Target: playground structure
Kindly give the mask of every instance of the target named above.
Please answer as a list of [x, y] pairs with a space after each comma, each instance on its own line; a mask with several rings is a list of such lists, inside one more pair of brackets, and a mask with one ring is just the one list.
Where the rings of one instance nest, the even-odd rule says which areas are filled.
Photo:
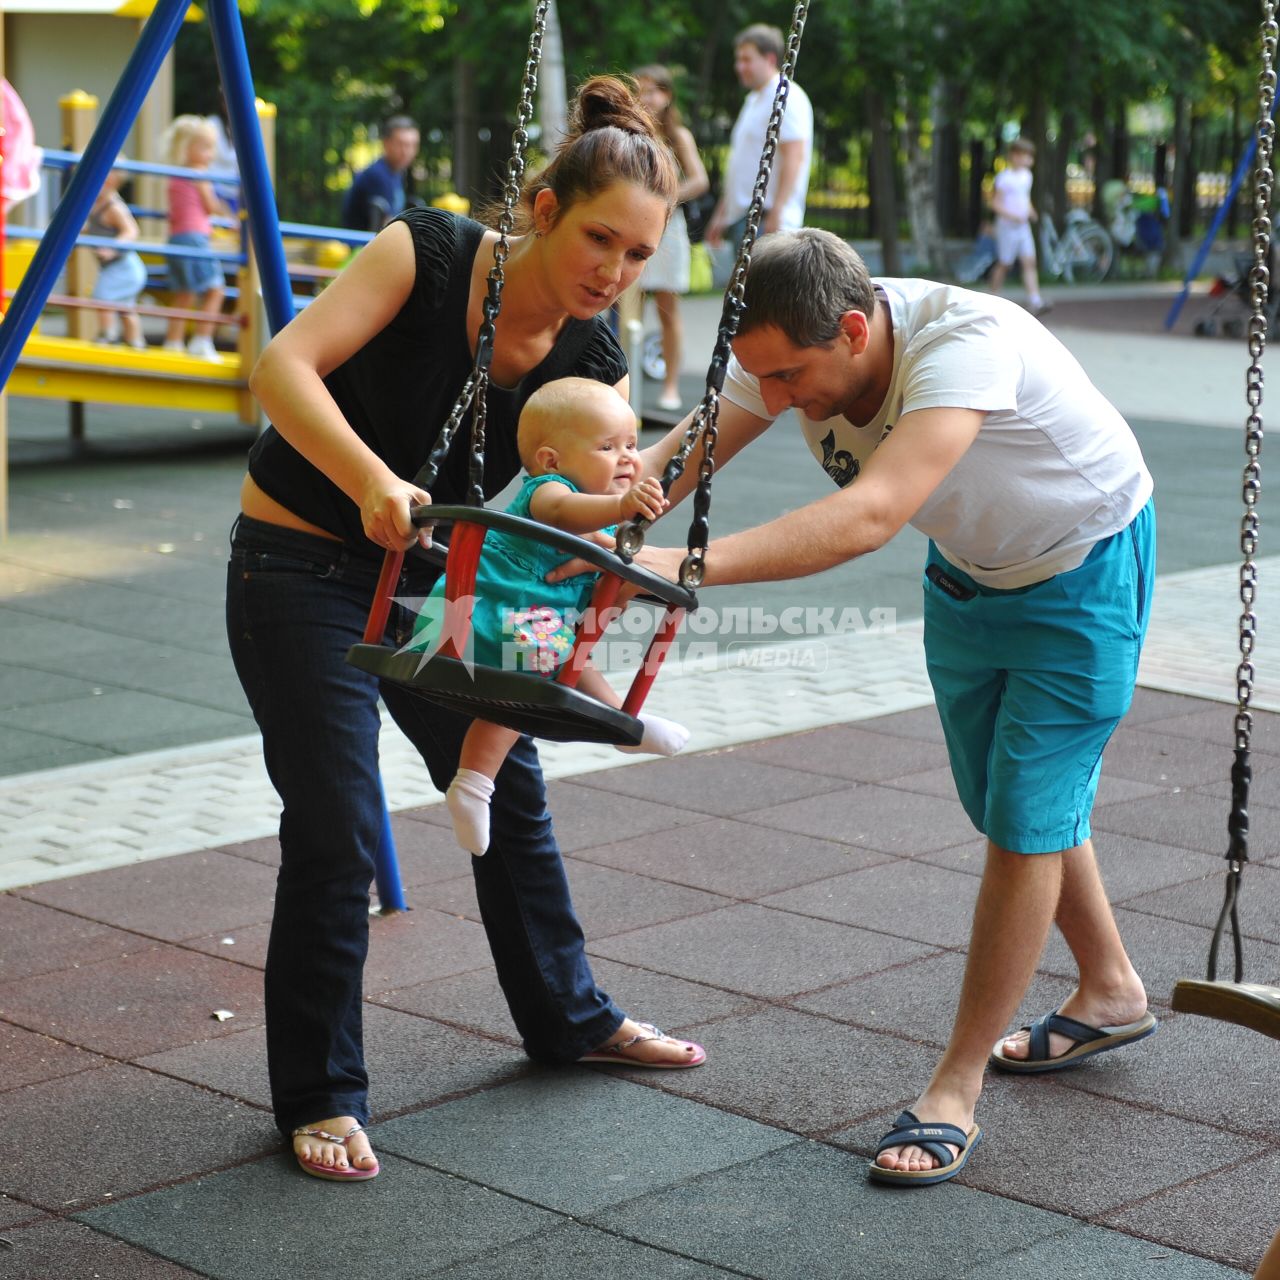
[[[211, 253], [163, 243], [166, 211], [134, 205], [130, 208], [141, 225], [159, 224], [158, 232], [133, 244], [150, 267], [147, 293], [167, 289], [165, 265], [171, 257], [215, 256], [235, 280], [226, 293], [233, 310], [225, 314], [220, 327], [235, 331], [234, 348], [213, 361], [155, 347], [142, 351], [95, 342], [98, 316], [119, 308], [90, 299], [96, 270], [93, 248], [114, 246], [111, 241], [79, 233], [66, 266], [66, 292], [45, 299], [64, 310], [66, 335], [32, 331], [7, 386], [15, 394], [63, 400], [69, 404], [71, 441], [78, 444], [85, 438], [85, 403], [108, 403], [235, 416], [243, 425], [258, 426], [258, 409], [247, 388], [247, 374], [264, 344], [266, 323], [258, 301], [258, 269], [244, 220], [216, 220], [222, 231]], [[56, 186], [83, 161], [81, 151], [94, 133], [98, 102], [94, 96], [76, 91], [62, 98], [63, 137], [71, 141], [73, 150], [44, 150], [45, 181]], [[6, 229], [4, 279], [10, 287], [22, 279], [43, 233], [37, 229], [11, 225]], [[168, 177], [205, 176], [174, 166], [120, 160], [112, 166], [156, 185]], [[273, 169], [274, 107], [259, 100], [254, 105], [269, 170]], [[303, 242], [319, 238], [359, 243], [369, 235], [295, 225], [287, 229]], [[288, 267], [291, 280], [321, 280], [336, 273], [336, 269], [291, 262]], [[208, 317], [163, 306], [142, 304], [134, 308], [140, 315], [195, 320]], [[218, 181], [239, 188], [237, 174], [218, 174]], [[307, 300], [294, 296], [294, 306]]]

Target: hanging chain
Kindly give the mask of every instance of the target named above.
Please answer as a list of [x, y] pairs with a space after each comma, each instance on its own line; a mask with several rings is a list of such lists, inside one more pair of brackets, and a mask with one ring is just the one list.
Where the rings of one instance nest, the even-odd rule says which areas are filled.
[[487, 413], [487, 397], [496, 328], [505, 281], [504, 267], [510, 252], [509, 238], [515, 227], [515, 210], [520, 198], [529, 135], [528, 126], [532, 118], [547, 18], [551, 0], [537, 0], [524, 70], [511, 151], [503, 191], [503, 206], [498, 221], [498, 240], [494, 247], [494, 263], [487, 276], [487, 293], [482, 305], [483, 320], [479, 329], [473, 368], [416, 483], [427, 489], [433, 483], [468, 407], [472, 407], [472, 424], [468, 504], [480, 506], [484, 501], [483, 477]]
[[1276, 19], [1277, 0], [1261, 0], [1261, 68], [1258, 84], [1257, 144], [1254, 175], [1253, 264], [1249, 276], [1251, 311], [1248, 327], [1248, 349], [1251, 361], [1246, 374], [1246, 399], [1249, 409], [1245, 425], [1244, 449], [1246, 458], [1242, 482], [1243, 514], [1240, 537], [1242, 560], [1239, 581], [1239, 640], [1240, 662], [1237, 669], [1237, 709], [1234, 722], [1235, 758], [1232, 768], [1232, 804], [1229, 819], [1228, 877], [1223, 905], [1213, 938], [1208, 969], [1209, 980], [1215, 980], [1218, 946], [1228, 918], [1232, 924], [1236, 983], [1243, 978], [1243, 955], [1238, 912], [1238, 893], [1243, 865], [1248, 859], [1248, 796], [1251, 779], [1250, 750], [1252, 715], [1250, 708], [1255, 676], [1253, 657], [1256, 635], [1257, 570], [1255, 560], [1259, 545], [1258, 501], [1261, 494], [1261, 470], [1263, 377], [1262, 360], [1268, 334], [1268, 302], [1271, 268], [1274, 125], [1273, 114], [1277, 84], [1276, 65], [1277, 41], [1280, 34]]
[[[725, 298], [714, 351], [709, 365], [705, 394], [676, 453], [668, 462], [662, 478], [664, 493], [668, 493], [700, 439], [704, 445], [693, 499], [693, 515], [688, 532], [687, 552], [679, 573], [680, 585], [696, 590], [705, 577], [705, 555], [709, 538], [709, 514], [720, 397], [741, 312], [745, 309], [744, 294], [751, 253], [763, 215], [765, 198], [809, 6], [806, 0], [797, 0], [750, 202], [742, 242]], [[621, 526], [617, 539], [618, 553], [629, 560], [643, 545], [648, 520], [638, 519]]]

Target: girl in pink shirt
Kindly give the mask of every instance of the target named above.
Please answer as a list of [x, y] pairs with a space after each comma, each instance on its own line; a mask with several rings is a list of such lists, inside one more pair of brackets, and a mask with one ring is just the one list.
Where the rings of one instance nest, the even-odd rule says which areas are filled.
[[[220, 358], [213, 344], [214, 318], [220, 315], [225, 292], [225, 282], [221, 266], [214, 257], [173, 256], [168, 261], [174, 308], [192, 309], [199, 300], [199, 308], [212, 319], [196, 323], [191, 341], [184, 347], [185, 320], [170, 319], [163, 348], [211, 359]], [[168, 185], [170, 245], [209, 249], [211, 232], [211, 215], [230, 212], [214, 193], [212, 182], [186, 178], [170, 178]], [[207, 169], [215, 153], [217, 141], [213, 126], [201, 116], [185, 115], [176, 118], [164, 136], [168, 163], [191, 169]]]

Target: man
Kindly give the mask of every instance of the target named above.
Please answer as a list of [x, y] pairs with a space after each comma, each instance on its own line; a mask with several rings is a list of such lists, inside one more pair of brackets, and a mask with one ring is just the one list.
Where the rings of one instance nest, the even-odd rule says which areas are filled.
[[406, 200], [404, 175], [418, 154], [421, 136], [415, 122], [407, 116], [397, 116], [388, 120], [382, 130], [383, 156], [357, 175], [344, 198], [341, 217], [342, 225], [349, 229], [376, 232], [404, 209]]
[[[958, 793], [988, 845], [956, 1020], [948, 1045], [923, 1094], [883, 1140], [869, 1172], [872, 1179], [918, 1185], [954, 1177], [981, 1136], [973, 1120], [986, 1063], [1011, 1071], [1053, 1071], [1154, 1032], [1143, 986], [1121, 942], [1096, 866], [1088, 825], [1103, 747], [1130, 704], [1154, 576], [1152, 481], [1129, 427], [1052, 334], [1013, 302], [922, 280], [871, 280], [856, 253], [830, 233], [808, 229], [769, 237], [754, 253], [719, 417], [718, 463], [723, 464], [789, 407], [796, 409], [806, 442], [841, 490], [759, 527], [715, 541], [707, 550], [705, 586], [782, 579], [815, 573], [880, 548], [908, 522], [931, 538], [924, 584], [925, 652]], [[1057, 1012], [997, 1043], [1025, 992], [1055, 919], [1076, 959], [1080, 983]], [[683, 551], [651, 548], [639, 560], [674, 578]], [[647, 469], [675, 451], [683, 424], [646, 458]], [[670, 495], [674, 502], [689, 490], [698, 469], [690, 466]]]
[[[705, 239], [713, 249], [727, 240], [735, 251], [742, 237], [779, 78], [779, 67], [786, 47], [779, 29], [758, 23], [747, 27], [735, 37], [735, 71], [747, 94], [732, 131], [721, 196], [709, 222]], [[761, 235], [803, 226], [812, 149], [813, 113], [809, 98], [795, 81], [791, 81], [781, 126], [778, 148], [766, 193]]]

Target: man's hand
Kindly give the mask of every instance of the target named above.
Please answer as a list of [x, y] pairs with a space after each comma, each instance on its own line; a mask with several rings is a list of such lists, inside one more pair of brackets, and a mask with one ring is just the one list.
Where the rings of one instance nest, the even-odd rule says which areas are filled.
[[634, 484], [621, 496], [619, 521], [630, 520], [639, 517], [655, 521], [670, 505], [663, 492], [660, 480], [655, 477], [649, 477]]
[[[677, 580], [680, 567], [685, 557], [685, 551], [679, 548], [644, 547], [634, 558], [634, 563], [672, 581]], [[572, 559], [556, 567], [546, 577], [547, 583], [557, 583], [586, 572], [598, 572], [595, 566], [581, 559]], [[623, 596], [633, 593], [636, 588], [626, 588]]]

